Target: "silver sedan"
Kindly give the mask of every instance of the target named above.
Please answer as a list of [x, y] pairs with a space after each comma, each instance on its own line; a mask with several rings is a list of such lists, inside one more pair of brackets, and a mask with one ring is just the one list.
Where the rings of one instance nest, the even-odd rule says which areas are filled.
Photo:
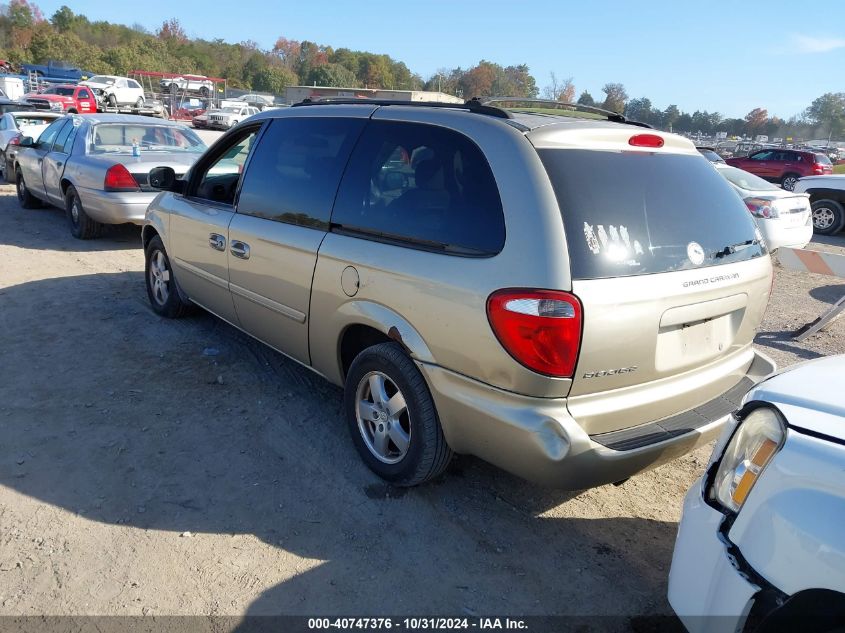
[[143, 223], [147, 205], [160, 193], [149, 185], [149, 172], [152, 167], [169, 166], [182, 176], [206, 149], [205, 143], [192, 131], [183, 125], [142, 116], [99, 114], [85, 116], [71, 115], [58, 119], [43, 131], [37, 141], [30, 138], [22, 138], [16, 159], [15, 180], [19, 202], [25, 208], [33, 208], [45, 203], [65, 209], [72, 234], [81, 240], [98, 237], [104, 224]]

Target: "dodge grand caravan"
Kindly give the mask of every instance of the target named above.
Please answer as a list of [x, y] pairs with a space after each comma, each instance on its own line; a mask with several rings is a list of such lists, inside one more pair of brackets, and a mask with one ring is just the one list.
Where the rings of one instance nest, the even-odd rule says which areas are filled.
[[463, 105], [354, 102], [312, 103], [257, 114], [223, 135], [181, 180], [166, 166], [151, 172], [150, 183], [166, 191], [149, 206], [143, 231], [148, 296], [155, 313], [179, 317], [194, 303], [345, 388], [344, 409], [353, 440], [364, 461], [377, 475], [403, 486], [421, 483], [444, 471], [453, 452], [472, 454], [528, 479], [560, 488], [578, 489], [618, 481], [680, 455], [712, 439], [746, 391], [775, 367], [751, 345], [771, 291], [772, 269], [766, 247], [741, 200], [687, 139], [628, 124], [617, 114], [595, 119], [498, 108], [473, 101]]

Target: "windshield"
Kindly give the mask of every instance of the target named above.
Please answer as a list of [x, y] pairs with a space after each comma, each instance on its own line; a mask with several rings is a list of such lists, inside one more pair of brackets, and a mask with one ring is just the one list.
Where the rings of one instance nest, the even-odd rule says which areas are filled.
[[705, 159], [699, 156], [662, 153], [600, 151], [567, 149], [539, 149], [539, 154], [553, 185], [566, 228], [572, 274], [574, 279], [592, 279], [668, 272], [742, 261], [765, 255], [765, 247], [760, 243], [754, 222], [739, 196]]
[[93, 83], [107, 84], [114, 83], [115, 79], [114, 77], [97, 75], [90, 78], [86, 81]]
[[73, 96], [74, 88], [72, 87], [55, 86], [47, 89], [41, 94], [50, 94], [64, 96]]
[[699, 152], [707, 159], [712, 162], [725, 163], [724, 159], [718, 154], [714, 151], [710, 149], [705, 149], [699, 148]]
[[14, 116], [18, 127], [48, 125], [54, 121], [57, 117], [46, 116], [35, 114], [19, 114], [15, 113]]
[[180, 127], [150, 124], [101, 124], [94, 127], [92, 138], [91, 153], [132, 153], [133, 143], [137, 142], [142, 151], [162, 151], [192, 153], [202, 153], [206, 148], [204, 142], [192, 131], [186, 128]]
[[239, 113], [241, 109], [242, 108], [236, 107], [225, 107], [220, 110], [220, 112], [229, 113]]
[[746, 171], [732, 167], [721, 167], [718, 170], [726, 179], [736, 186], [744, 190], [753, 191], [781, 190], [779, 187], [761, 178]]

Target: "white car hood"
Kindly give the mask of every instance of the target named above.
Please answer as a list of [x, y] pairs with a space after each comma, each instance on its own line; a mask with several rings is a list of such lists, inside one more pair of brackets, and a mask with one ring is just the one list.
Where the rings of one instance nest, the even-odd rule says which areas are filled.
[[86, 81], [81, 81], [78, 85], [86, 86], [91, 88], [100, 89], [105, 89], [113, 86], [116, 84], [110, 83], [110, 84], [94, 82]]
[[845, 440], [845, 355], [835, 355], [796, 365], [765, 380], [752, 389], [746, 397], [746, 401], [759, 400], [770, 402], [782, 410], [790, 425]]

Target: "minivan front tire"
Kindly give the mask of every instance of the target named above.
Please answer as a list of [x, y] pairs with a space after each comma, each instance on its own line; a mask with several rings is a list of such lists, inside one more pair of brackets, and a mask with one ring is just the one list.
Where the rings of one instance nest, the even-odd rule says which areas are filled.
[[434, 403], [424, 378], [412, 360], [397, 343], [380, 343], [362, 351], [352, 362], [345, 383], [344, 408], [350, 433], [357, 450], [368, 467], [384, 480], [400, 486], [414, 486], [435, 478], [445, 470], [453, 454], [445, 439]]

